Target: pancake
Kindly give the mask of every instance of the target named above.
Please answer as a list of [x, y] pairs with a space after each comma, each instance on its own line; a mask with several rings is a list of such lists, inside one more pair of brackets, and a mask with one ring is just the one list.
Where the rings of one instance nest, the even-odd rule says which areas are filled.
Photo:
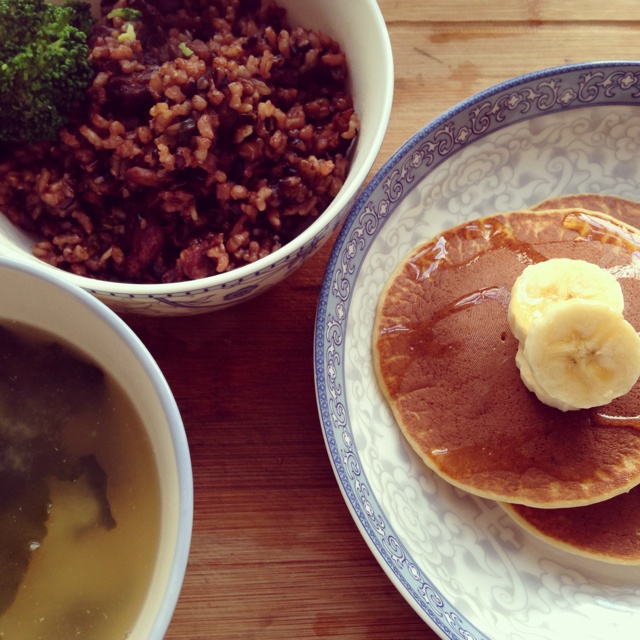
[[528, 264], [556, 257], [583, 259], [610, 270], [620, 282], [625, 298], [625, 316], [637, 330], [640, 326], [640, 262], [633, 254], [640, 249], [640, 232], [604, 214], [577, 209], [560, 210], [520, 211], [486, 217], [452, 228], [413, 250], [390, 277], [380, 298], [373, 333], [373, 361], [379, 384], [405, 437], [427, 466], [452, 484], [481, 497], [542, 508], [570, 507], [595, 503], [625, 492], [640, 483], [640, 384], [605, 407], [564, 413], [541, 403], [523, 384], [514, 360], [518, 345], [508, 326], [507, 311], [512, 283]]
[[562, 509], [540, 509], [519, 505], [501, 504], [506, 512], [527, 531], [560, 549], [611, 563], [640, 565], [640, 487], [636, 487], [629, 492], [599, 503], [586, 506]]
[[617, 196], [587, 193], [565, 195], [549, 198], [534, 206], [531, 210], [543, 210], [573, 208], [579, 208], [604, 213], [640, 230], [640, 202], [634, 201]]

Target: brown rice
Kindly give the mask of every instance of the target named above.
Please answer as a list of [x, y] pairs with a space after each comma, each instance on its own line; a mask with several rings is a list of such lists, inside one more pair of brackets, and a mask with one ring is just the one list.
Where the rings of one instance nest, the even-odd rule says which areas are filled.
[[324, 33], [288, 26], [285, 11], [269, 0], [121, 0], [114, 6], [135, 8], [143, 15], [131, 24], [119, 17], [104, 18], [94, 27], [90, 40], [91, 54], [97, 73], [84, 105], [55, 142], [8, 150], [0, 163], [0, 208], [15, 224], [39, 237], [32, 250], [37, 257], [68, 271], [95, 278], [138, 283], [172, 282], [214, 275], [260, 259], [294, 238], [328, 206], [343, 184], [348, 168], [347, 152], [360, 127], [346, 88], [347, 64], [339, 45]]

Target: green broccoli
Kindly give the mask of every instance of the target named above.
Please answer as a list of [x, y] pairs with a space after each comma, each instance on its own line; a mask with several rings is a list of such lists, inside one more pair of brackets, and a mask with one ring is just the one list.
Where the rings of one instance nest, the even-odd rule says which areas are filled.
[[96, 21], [96, 20], [92, 14], [91, 6], [89, 3], [82, 0], [66, 0], [64, 3], [64, 7], [72, 9], [74, 12], [70, 20], [70, 24], [81, 30], [88, 36]]
[[55, 139], [61, 126], [67, 122], [72, 111], [82, 99], [95, 74], [89, 55], [87, 34], [93, 23], [88, 6], [78, 0], [74, 0], [63, 6], [50, 4], [44, 0], [0, 0], [0, 141], [33, 143], [38, 141]]

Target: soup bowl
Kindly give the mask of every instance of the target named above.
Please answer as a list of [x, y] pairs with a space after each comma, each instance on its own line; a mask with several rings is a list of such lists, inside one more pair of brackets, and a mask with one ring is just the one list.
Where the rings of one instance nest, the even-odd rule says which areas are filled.
[[[313, 255], [331, 236], [346, 216], [366, 180], [380, 149], [386, 130], [392, 105], [394, 81], [392, 52], [388, 32], [376, 0], [278, 0], [278, 4], [287, 10], [288, 19], [293, 27], [300, 25], [326, 33], [339, 43], [346, 56], [349, 74], [348, 85], [360, 123], [359, 133], [349, 149], [350, 165], [343, 186], [325, 210], [298, 235], [268, 255], [229, 271], [189, 281], [154, 284], [132, 284], [94, 279], [59, 269], [61, 277], [93, 294], [116, 311], [152, 315], [180, 315], [201, 313], [225, 308], [256, 296], [283, 280]], [[0, 215], [0, 254], [24, 261], [43, 271], [59, 270], [33, 256], [32, 247], [36, 238], [16, 228], [4, 217]], [[94, 0], [94, 9], [99, 4]]]
[[[124, 393], [138, 419], [142, 436], [132, 445], [135, 450], [130, 476], [123, 478], [124, 493], [138, 493], [137, 473], [143, 473], [145, 482], [154, 483], [154, 517], [139, 516], [134, 527], [125, 530], [142, 536], [151, 531], [156, 551], [150, 552], [135, 611], [130, 612], [125, 634], [106, 631], [108, 640], [120, 638], [158, 640], [164, 637], [178, 599], [186, 568], [190, 545], [193, 515], [193, 484], [189, 450], [180, 414], [168, 385], [155, 361], [139, 339], [119, 317], [94, 297], [53, 274], [27, 264], [0, 258], [0, 325], [4, 328], [20, 327], [43, 334], [47, 339], [66, 346], [93, 364]], [[114, 565], [124, 567], [126, 592], [127, 570], [136, 564], [136, 551], [124, 548], [125, 557], [103, 559], [103, 570], [94, 570], [88, 580], [99, 584]], [[120, 446], [110, 468], [105, 464], [106, 488], [115, 522], [107, 537], [125, 525], [126, 517], [114, 501], [111, 471], [119, 464]], [[34, 552], [24, 581], [31, 579], [41, 566], [43, 556], [51, 533], [50, 529]], [[23, 583], [13, 602], [0, 618], [0, 637], [4, 632], [12, 607], [21, 605], [19, 601], [29, 588]], [[79, 538], [63, 561], [62, 565], [75, 563], [74, 555], [85, 553], [85, 544]], [[128, 599], [117, 594], [116, 602], [102, 617], [117, 617]], [[63, 577], [57, 577], [44, 587], [57, 597], [62, 589]], [[108, 419], [103, 414], [93, 428], [88, 421], [80, 428], [98, 430]], [[143, 450], [151, 461], [149, 470], [137, 471], [136, 464], [142, 466]], [[3, 434], [4, 413], [0, 411], [0, 441], [6, 444], [8, 431]], [[57, 507], [53, 499], [46, 525], [53, 527], [51, 520]], [[95, 452], [98, 460], [107, 455], [102, 449]], [[134, 509], [147, 508], [141, 501]], [[47, 630], [43, 636], [53, 638], [52, 632]], [[20, 638], [30, 637], [25, 632], [20, 631]], [[120, 553], [118, 544], [110, 546]], [[85, 595], [78, 594], [78, 602]]]

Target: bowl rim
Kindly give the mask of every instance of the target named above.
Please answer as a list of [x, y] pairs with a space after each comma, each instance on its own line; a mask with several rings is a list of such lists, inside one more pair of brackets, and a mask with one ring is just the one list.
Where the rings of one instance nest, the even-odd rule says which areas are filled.
[[345, 208], [350, 207], [362, 189], [381, 148], [391, 114], [394, 90], [394, 69], [392, 48], [389, 33], [381, 10], [376, 0], [359, 0], [371, 13], [376, 29], [368, 33], [368, 40], [374, 40], [384, 66], [376, 71], [379, 82], [388, 89], [382, 92], [383, 100], [379, 104], [379, 115], [376, 122], [371, 124], [374, 131], [369, 149], [365, 152], [360, 166], [348, 173], [344, 184], [332, 202], [304, 231], [275, 251], [253, 263], [243, 265], [233, 270], [201, 278], [170, 283], [151, 283], [147, 284], [120, 282], [87, 277], [66, 271], [44, 262], [38, 264], [34, 255], [23, 256], [15, 259], [36, 265], [44, 271], [59, 273], [63, 279], [96, 294], [136, 298], [143, 297], [151, 299], [168, 295], [187, 294], [228, 286], [234, 282], [241, 281], [257, 273], [261, 274], [275, 267], [279, 261], [287, 261], [289, 256], [295, 256], [323, 230], [339, 217]]
[[194, 504], [193, 472], [188, 442], [181, 415], [171, 389], [159, 366], [145, 345], [133, 330], [112, 310], [88, 292], [68, 282], [56, 274], [12, 258], [0, 256], [0, 270], [19, 272], [40, 280], [74, 298], [90, 311], [131, 350], [148, 377], [166, 417], [171, 439], [177, 472], [179, 509], [175, 543], [173, 549], [173, 558], [156, 612], [149, 636], [151, 640], [163, 638], [173, 616], [185, 577], [192, 539]]

